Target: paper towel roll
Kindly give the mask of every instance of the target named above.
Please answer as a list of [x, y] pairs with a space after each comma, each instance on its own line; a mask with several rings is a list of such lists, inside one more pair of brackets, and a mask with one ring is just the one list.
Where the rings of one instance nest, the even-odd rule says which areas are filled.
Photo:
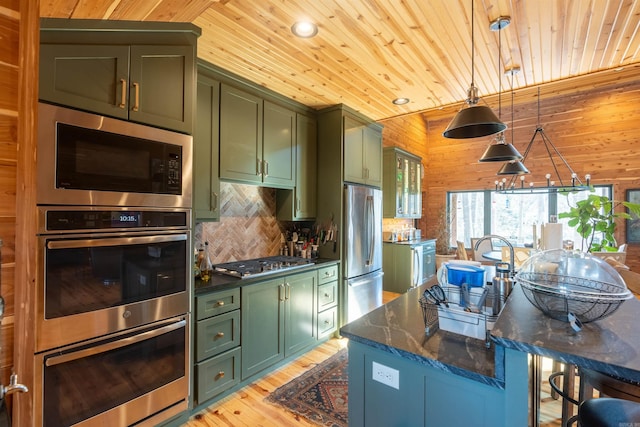
[[547, 223], [542, 226], [542, 250], [558, 249], [562, 249], [563, 240], [562, 227], [562, 223]]

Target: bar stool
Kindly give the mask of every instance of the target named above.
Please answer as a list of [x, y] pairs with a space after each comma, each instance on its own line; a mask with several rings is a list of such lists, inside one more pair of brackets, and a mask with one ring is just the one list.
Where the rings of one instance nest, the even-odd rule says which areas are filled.
[[584, 401], [580, 405], [578, 411], [578, 422], [580, 427], [609, 427], [632, 426], [638, 425], [640, 421], [640, 403], [616, 398], [597, 398]]

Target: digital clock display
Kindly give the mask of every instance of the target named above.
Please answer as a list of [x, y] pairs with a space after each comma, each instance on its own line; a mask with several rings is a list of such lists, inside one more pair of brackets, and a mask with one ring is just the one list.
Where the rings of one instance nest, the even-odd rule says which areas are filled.
[[129, 227], [136, 226], [140, 223], [141, 213], [139, 212], [132, 212], [128, 211], [126, 212], [112, 212], [112, 227]]

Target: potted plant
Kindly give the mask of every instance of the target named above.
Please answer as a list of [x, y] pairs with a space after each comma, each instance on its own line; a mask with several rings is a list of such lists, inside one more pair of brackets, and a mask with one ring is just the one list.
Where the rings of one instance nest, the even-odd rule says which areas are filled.
[[437, 222], [435, 231], [436, 243], [436, 268], [439, 269], [441, 264], [456, 257], [456, 252], [451, 246], [451, 230], [454, 219], [454, 215], [450, 215], [446, 208], [446, 204], [441, 210]]
[[[628, 202], [616, 202], [610, 199], [606, 196], [602, 196], [595, 194], [590, 194], [586, 199], [578, 201], [574, 207], [571, 207], [569, 212], [559, 213], [558, 217], [569, 219], [568, 226], [573, 227], [582, 238], [581, 246], [581, 250], [588, 252], [617, 251], [618, 245], [614, 235], [616, 228], [616, 219], [632, 219], [631, 213], [640, 217], [640, 204]], [[614, 212], [620, 206], [625, 207], [629, 212]], [[594, 241], [597, 233], [603, 237], [600, 242]]]

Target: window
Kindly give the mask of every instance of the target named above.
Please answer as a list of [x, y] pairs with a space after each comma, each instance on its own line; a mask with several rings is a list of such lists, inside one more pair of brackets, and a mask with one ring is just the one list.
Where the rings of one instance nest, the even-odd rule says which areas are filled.
[[[549, 194], [501, 194], [491, 190], [473, 191], [448, 192], [448, 208], [453, 214], [451, 247], [455, 246], [457, 240], [463, 241], [466, 247], [470, 247], [470, 239], [490, 234], [495, 234], [506, 238], [513, 244], [519, 246], [531, 245], [533, 241], [533, 226], [549, 222], [549, 218], [569, 210], [569, 206], [575, 206], [576, 201], [586, 198], [589, 193], [585, 191], [565, 195], [553, 193]], [[563, 229], [563, 240], [573, 240], [578, 249], [582, 238], [573, 229], [566, 226]], [[611, 197], [612, 193], [612, 185], [594, 186], [595, 194]], [[556, 220], [566, 225], [567, 220]]]

